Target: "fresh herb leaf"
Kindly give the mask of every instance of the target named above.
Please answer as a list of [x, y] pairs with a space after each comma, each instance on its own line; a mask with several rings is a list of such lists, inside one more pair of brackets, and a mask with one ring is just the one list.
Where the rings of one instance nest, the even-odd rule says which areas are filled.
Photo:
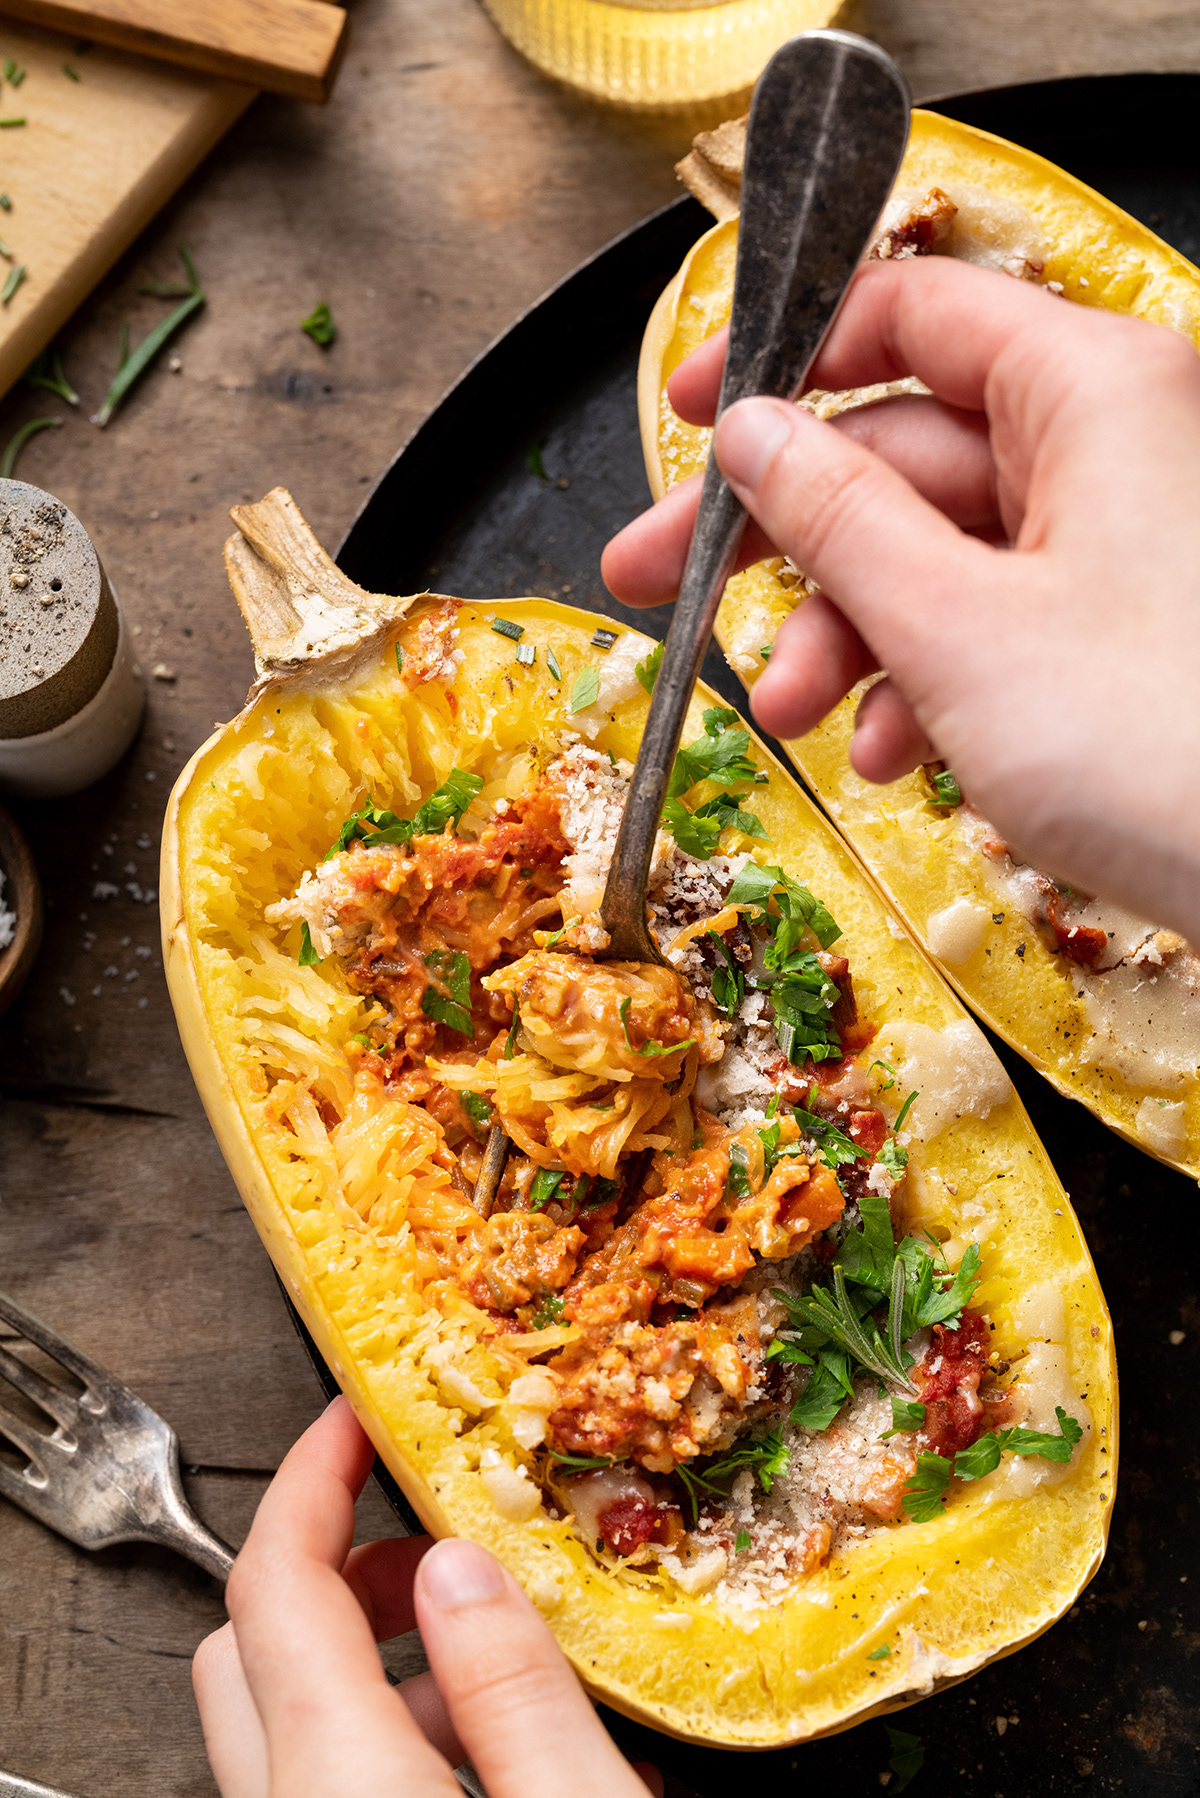
[[881, 1661], [890, 1658], [891, 1650], [887, 1645], [881, 1645], [865, 1657], [870, 1661]]
[[876, 1158], [894, 1180], [899, 1180], [903, 1175], [908, 1165], [908, 1151], [893, 1137], [889, 1137], [882, 1146]]
[[[572, 1455], [550, 1450], [549, 1459], [574, 1470], [593, 1470], [609, 1468], [615, 1464], [613, 1457], [592, 1457]], [[562, 1303], [561, 1298], [558, 1302], [560, 1312]]]
[[490, 1123], [493, 1109], [492, 1103], [483, 1095], [470, 1090], [462, 1090], [459, 1095], [460, 1104], [470, 1120], [475, 1131], [481, 1135], [485, 1133]]
[[19, 455], [27, 442], [40, 431], [50, 428], [56, 429], [61, 427], [63, 420], [57, 417], [41, 417], [27, 422], [17, 430], [9, 440], [0, 459], [0, 478], [9, 478], [13, 475]]
[[897, 1781], [894, 1790], [897, 1794], [906, 1789], [924, 1764], [925, 1751], [919, 1737], [913, 1734], [885, 1726], [891, 1747], [889, 1766]]
[[443, 834], [447, 825], [455, 829], [483, 786], [483, 778], [454, 767], [445, 780], [423, 804], [414, 816], [413, 825], [416, 834]]
[[847, 1291], [845, 1270], [835, 1262], [833, 1272], [833, 1291], [823, 1287], [814, 1287], [798, 1308], [805, 1319], [882, 1380], [896, 1383], [912, 1394], [915, 1390], [892, 1340], [885, 1341], [876, 1326], [860, 1313]]
[[801, 1133], [816, 1140], [819, 1156], [825, 1166], [836, 1172], [840, 1166], [851, 1164], [861, 1156], [862, 1149], [832, 1122], [801, 1107], [792, 1107], [794, 1118]]
[[828, 1428], [847, 1399], [853, 1395], [853, 1372], [850, 1356], [842, 1349], [830, 1347], [820, 1350], [815, 1371], [792, 1409], [791, 1422], [796, 1427], [820, 1432]]
[[349, 1039], [361, 1048], [365, 1050], [370, 1049], [371, 1045], [369, 1036], [364, 1032], [355, 1034]]
[[[839, 989], [826, 973], [814, 953], [794, 951], [782, 959], [784, 971], [771, 981], [768, 989], [775, 1016], [776, 1033], [783, 1051], [792, 1065], [802, 1065], [805, 1060], [821, 1061], [842, 1058], [842, 1045], [832, 1018], [840, 996]], [[764, 960], [779, 962], [777, 935], [775, 946], [764, 951]]]
[[10, 197], [6, 194], [0, 194], [0, 209], [7, 212], [12, 210], [12, 202]]
[[[619, 1184], [616, 1180], [605, 1177], [596, 1177], [587, 1190], [589, 1195], [585, 1207], [586, 1211], [594, 1211], [612, 1202], [619, 1192]], [[579, 1194], [578, 1182], [575, 1193]]]
[[404, 649], [398, 641], [395, 646], [395, 655], [397, 670], [398, 674], [402, 676], [404, 671], [405, 655]]
[[598, 671], [591, 667], [584, 667], [578, 674], [572, 687], [569, 704], [570, 713], [574, 715], [589, 708], [598, 699], [600, 682]]
[[[12, 128], [23, 127], [27, 121], [25, 116], [16, 116], [18, 117], [0, 118], [0, 128]], [[14, 80], [12, 85], [19, 85], [19, 82]]]
[[1069, 1461], [1075, 1445], [1082, 1437], [1082, 1427], [1060, 1407], [1055, 1408], [1060, 1431], [1056, 1434], [1031, 1430], [1019, 1426], [981, 1435], [974, 1444], [956, 1454], [954, 1461], [954, 1474], [965, 1480], [977, 1480], [994, 1471], [1003, 1452], [1038, 1456], [1063, 1465]]
[[882, 1295], [890, 1292], [896, 1255], [896, 1248], [887, 1198], [865, 1190], [858, 1200], [862, 1228], [850, 1230], [841, 1243], [836, 1260], [848, 1278]]
[[424, 958], [424, 965], [432, 974], [434, 984], [427, 985], [421, 999], [421, 1009], [423, 1014], [465, 1036], [474, 1037], [474, 1029], [470, 1006], [471, 969], [468, 956], [463, 951], [436, 950]]
[[637, 678], [648, 695], [653, 693], [663, 656], [665, 645], [661, 642], [657, 642], [643, 661], [637, 664], [635, 670]]
[[724, 786], [755, 777], [756, 770], [746, 755], [750, 742], [749, 732], [732, 726], [728, 721], [738, 722], [738, 715], [729, 708], [709, 708], [704, 714], [705, 734], [691, 744], [681, 747], [676, 756], [667, 788], [667, 798], [678, 798], [704, 780], [712, 780]]
[[309, 923], [304, 921], [301, 927], [301, 944], [298, 959], [299, 966], [315, 966], [320, 964], [322, 959], [317, 953], [312, 941]]
[[553, 649], [548, 647], [546, 651], [546, 660], [549, 671], [556, 681], [561, 681], [562, 676], [561, 669]]
[[64, 63], [62, 66], [62, 72], [72, 81], [78, 83], [81, 78], [78, 73], [71, 65]]
[[910, 1300], [906, 1307], [907, 1335], [918, 1329], [938, 1324], [956, 1323], [963, 1309], [969, 1302], [979, 1282], [980, 1254], [977, 1244], [971, 1243], [966, 1248], [957, 1273], [948, 1276], [935, 1269], [929, 1257], [919, 1250], [931, 1274], [928, 1292]]
[[300, 328], [318, 347], [327, 348], [337, 339], [337, 329], [327, 302], [319, 302], [306, 318], [300, 322]]
[[877, 1058], [869, 1065], [868, 1073], [872, 1072], [877, 1068], [881, 1068], [889, 1075], [889, 1079], [881, 1085], [880, 1091], [889, 1091], [895, 1084], [895, 1071], [889, 1064]]
[[725, 1189], [726, 1195], [740, 1198], [750, 1196], [750, 1184], [746, 1151], [743, 1145], [735, 1142], [731, 1145], [729, 1153], [729, 1165]]
[[79, 405], [79, 395], [71, 386], [65, 375], [60, 352], [48, 348], [43, 350], [26, 371], [23, 378], [26, 385], [51, 391], [69, 404]]
[[520, 1024], [519, 1009], [514, 1001], [512, 1018], [503, 1053], [503, 1060], [513, 1060], [515, 1055], [516, 1040]]
[[27, 272], [26, 265], [17, 265], [11, 269], [0, 292], [0, 306], [7, 306], [10, 302], [24, 281]]
[[744, 1530], [739, 1530], [735, 1539], [735, 1553], [742, 1553], [749, 1549], [751, 1545], [751, 1538], [749, 1533]]
[[530, 1187], [530, 1209], [535, 1211], [544, 1208], [555, 1196], [568, 1170], [541, 1167], [537, 1170]]
[[619, 1005], [619, 1016], [622, 1026], [626, 1046], [631, 1052], [650, 1057], [673, 1054], [693, 1046], [695, 1039], [690, 1039], [672, 1044], [665, 1044], [649, 1041], [636, 1049], [629, 1038], [628, 1023], [632, 1001], [631, 996], [627, 996]]
[[528, 667], [533, 666], [536, 660], [537, 650], [534, 644], [522, 644], [517, 647], [516, 659], [519, 664]]
[[879, 1437], [880, 1441], [887, 1440], [899, 1433], [910, 1433], [916, 1431], [925, 1423], [926, 1407], [923, 1403], [902, 1399], [892, 1394], [891, 1398], [892, 1420], [892, 1428]]
[[753, 838], [769, 842], [769, 836], [757, 815], [741, 810], [739, 802], [747, 796], [746, 792], [735, 794], [721, 794], [695, 808], [695, 818], [716, 819], [720, 829], [734, 828]]
[[903, 1509], [914, 1522], [932, 1521], [944, 1511], [944, 1496], [954, 1469], [952, 1460], [933, 1452], [918, 1453], [915, 1473], [902, 1492]]
[[956, 778], [951, 770], [946, 769], [931, 776], [935, 796], [934, 803], [938, 805], [956, 808], [962, 804], [962, 794]]
[[547, 950], [554, 948], [567, 932], [580, 923], [581, 919], [577, 917], [566, 921], [558, 930], [549, 934], [544, 941], [543, 948]]
[[813, 1357], [805, 1352], [795, 1341], [781, 1335], [773, 1340], [767, 1349], [765, 1360], [781, 1360], [786, 1365], [801, 1365], [811, 1367], [815, 1365]]
[[498, 616], [491, 619], [491, 628], [494, 633], [502, 635], [514, 641], [518, 641], [523, 636], [525, 627], [513, 620]]
[[771, 656], [773, 644], [765, 644], [760, 646], [759, 653], [761, 658], [765, 661], [769, 661]]
[[909, 1093], [902, 1106], [893, 1126], [893, 1131], [897, 1133], [901, 1129], [910, 1110], [918, 1096], [918, 1090], [914, 1089]]
[[745, 981], [740, 965], [722, 936], [710, 929], [706, 934], [716, 946], [726, 965], [719, 962], [712, 972], [711, 989], [714, 1003], [725, 1016], [733, 1018], [743, 1002], [745, 994]]
[[670, 798], [665, 801], [662, 811], [662, 822], [674, 839], [680, 850], [698, 860], [709, 861], [718, 847], [722, 825], [716, 817], [703, 817], [698, 813], [693, 813], [678, 799]]
[[541, 451], [541, 446], [535, 441], [528, 448], [526, 454], [526, 467], [529, 473], [543, 483], [548, 482], [549, 477], [545, 468]]
[[172, 339], [191, 316], [205, 304], [206, 296], [199, 283], [186, 245], [179, 245], [180, 255], [189, 279], [190, 290], [186, 299], [153, 329], [131, 354], [123, 354], [116, 375], [100, 408], [90, 421], [104, 428], [128, 392], [150, 365], [164, 346]]
[[[563, 1308], [563, 1299], [559, 1293], [551, 1293], [544, 1296], [539, 1307], [533, 1317], [532, 1324], [534, 1329], [546, 1328], [561, 1320]], [[609, 1465], [606, 1461], [603, 1465]]]
[[[781, 962], [796, 948], [804, 929], [811, 929], [823, 949], [828, 949], [843, 933], [826, 908], [807, 887], [795, 881], [780, 868], [748, 862], [738, 874], [726, 897], [726, 904], [754, 909], [757, 921], [767, 921], [774, 926], [774, 946]], [[772, 919], [768, 907], [774, 896], [779, 919]]]

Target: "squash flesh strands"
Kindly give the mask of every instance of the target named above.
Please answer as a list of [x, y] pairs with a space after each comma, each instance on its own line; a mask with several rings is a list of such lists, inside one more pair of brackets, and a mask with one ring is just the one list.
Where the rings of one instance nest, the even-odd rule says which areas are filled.
[[[1116, 986], [1059, 950], [1018, 904], [1019, 886], [1003, 879], [1004, 864], [967, 848], [954, 777], [919, 771], [881, 788], [856, 776], [848, 758], [860, 686], [813, 731], [785, 747], [894, 910], [975, 1013], [1063, 1093], [1086, 1104], [1117, 1134], [1194, 1178], [1200, 1178], [1200, 961], [1176, 960], [1174, 976], [1132, 994], [1147, 974], [1162, 975], [1153, 939], [1147, 964], [1118, 974]], [[1076, 303], [1104, 306], [1170, 326], [1200, 345], [1200, 272], [1138, 222], [1051, 163], [985, 132], [918, 110], [896, 190], [919, 201], [936, 188], [960, 203], [975, 260], [988, 242], [999, 261], [1006, 241], [1033, 240], [1044, 265], [1037, 277]], [[647, 473], [654, 498], [704, 466], [711, 432], [680, 421], [666, 401], [666, 380], [691, 349], [727, 321], [731, 304], [742, 130], [734, 121], [701, 138], [680, 172], [720, 222], [698, 241], [660, 299], [645, 333], [639, 372], [639, 408]], [[764, 654], [783, 620], [805, 594], [793, 571], [777, 559], [746, 570], [728, 583], [714, 634], [748, 691], [765, 668]], [[900, 382], [861, 391], [866, 404], [920, 384]], [[1135, 952], [1143, 931], [1123, 912], [1115, 921]], [[812, 403], [820, 416], [843, 407], [831, 397]], [[1091, 912], [1070, 912], [1063, 921], [1096, 924]], [[954, 237], [942, 249], [958, 254]]]
[[[243, 712], [194, 755], [171, 796], [162, 851], [164, 958], [181, 1035], [206, 1109], [231, 1171], [288, 1292], [387, 1465], [432, 1533], [468, 1535], [492, 1550], [526, 1587], [591, 1691], [626, 1714], [683, 1738], [757, 1749], [803, 1740], [903, 1706], [1031, 1640], [1068, 1609], [1102, 1558], [1116, 1470], [1115, 1382], [1110, 1321], [1076, 1219], [1018, 1100], [1002, 1077], [985, 1118], [928, 1089], [912, 1110], [907, 1229], [948, 1239], [952, 1264], [979, 1238], [984, 1278], [972, 1302], [992, 1319], [995, 1349], [1024, 1368], [1042, 1411], [1028, 1420], [1053, 1430], [1053, 1402], [1092, 1423], [1070, 1466], [1006, 1458], [998, 1473], [952, 1490], [944, 1514], [878, 1531], [833, 1558], [744, 1625], [647, 1567], [603, 1566], [562, 1519], [551, 1518], [523, 1471], [535, 1458], [518, 1444], [521, 1408], [507, 1395], [538, 1339], [484, 1336], [485, 1317], [450, 1280], [432, 1280], [411, 1227], [445, 1199], [427, 1172], [430, 1144], [419, 1117], [398, 1128], [352, 1090], [351, 1047], [366, 1008], [334, 960], [299, 966], [296, 927], [268, 924], [265, 908], [293, 893], [364, 799], [408, 816], [457, 768], [483, 777], [483, 802], [522, 792], [581, 718], [568, 709], [580, 673], [597, 666], [596, 617], [536, 598], [460, 606], [455, 684], [406, 687], [434, 601], [365, 595], [329, 564], [284, 494], [238, 512], [226, 563], [254, 639], [261, 674]], [[863, 1011], [879, 1028], [870, 1053], [895, 1066], [914, 1042], [952, 1044], [975, 1065], [990, 1052], [914, 945], [889, 933], [886, 909], [841, 842], [791, 777], [752, 739], [754, 810], [771, 840], [760, 856], [809, 886], [839, 921]], [[589, 717], [595, 748], [633, 759], [648, 698], [635, 679]], [[532, 666], [519, 662], [495, 618], [519, 624], [541, 652]], [[643, 662], [653, 646], [637, 632], [620, 632], [612, 653]], [[708, 695], [699, 690], [684, 738], [698, 737]], [[564, 1334], [553, 1324], [541, 1333], [544, 1351]]]

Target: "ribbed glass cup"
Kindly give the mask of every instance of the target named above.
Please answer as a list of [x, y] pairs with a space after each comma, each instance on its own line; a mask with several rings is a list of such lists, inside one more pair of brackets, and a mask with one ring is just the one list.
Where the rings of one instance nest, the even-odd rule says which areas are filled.
[[797, 31], [844, 22], [845, 5], [835, 0], [637, 0], [482, 0], [487, 11], [508, 40], [541, 70], [595, 97], [634, 107], [671, 107], [728, 96], [750, 87], [778, 46]]

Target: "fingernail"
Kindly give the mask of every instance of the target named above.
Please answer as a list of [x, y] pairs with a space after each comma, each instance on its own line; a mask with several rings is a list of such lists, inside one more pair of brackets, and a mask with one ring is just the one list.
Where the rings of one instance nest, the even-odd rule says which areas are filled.
[[735, 487], [753, 492], [760, 486], [775, 456], [792, 435], [794, 409], [782, 402], [764, 399], [750, 399], [736, 403], [721, 419], [716, 429], [715, 446], [718, 462], [727, 480]]
[[417, 1579], [432, 1603], [443, 1609], [452, 1609], [493, 1599], [503, 1591], [503, 1571], [489, 1553], [466, 1540], [448, 1539], [436, 1544], [420, 1562]]

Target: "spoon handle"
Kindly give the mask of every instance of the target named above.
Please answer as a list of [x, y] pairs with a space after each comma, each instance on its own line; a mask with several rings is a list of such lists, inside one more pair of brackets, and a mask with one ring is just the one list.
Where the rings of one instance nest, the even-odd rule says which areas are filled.
[[[789, 399], [799, 394], [871, 237], [902, 160], [908, 136], [910, 101], [903, 75], [881, 48], [849, 32], [822, 30], [799, 34], [777, 50], [757, 84], [748, 125], [732, 318], [717, 416], [738, 399], [762, 394]], [[647, 883], [656, 832], [689, 703], [745, 525], [745, 512], [726, 484], [710, 450], [693, 536], [601, 905], [601, 914], [610, 937], [607, 959], [662, 961], [645, 917]]]

